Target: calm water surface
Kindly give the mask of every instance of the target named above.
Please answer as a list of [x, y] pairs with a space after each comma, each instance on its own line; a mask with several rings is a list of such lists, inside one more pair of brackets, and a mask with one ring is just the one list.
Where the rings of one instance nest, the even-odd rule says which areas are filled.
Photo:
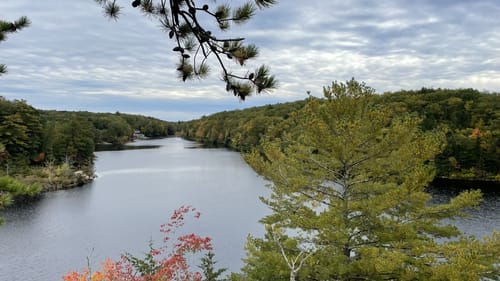
[[[496, 187], [490, 186], [486, 188], [482, 188], [483, 201], [477, 209], [468, 210], [469, 218], [459, 218], [452, 220], [446, 220], [445, 223], [450, 223], [456, 225], [464, 234], [482, 238], [489, 235], [494, 231], [500, 231], [500, 190]], [[431, 188], [429, 191], [433, 196], [432, 203], [445, 203], [449, 202], [450, 198], [454, 197], [464, 190], [471, 189], [482, 189], [477, 186], [463, 186], [459, 187], [451, 186], [440, 186]]]
[[267, 210], [258, 197], [266, 194], [265, 182], [242, 160], [239, 154], [223, 149], [191, 149], [196, 144], [177, 138], [170, 138], [161, 140], [143, 141], [135, 144], [161, 144], [161, 148], [102, 152], [97, 152], [96, 170], [98, 177], [92, 184], [79, 188], [47, 193], [36, 203], [9, 210], [3, 214], [7, 222], [0, 230], [0, 281], [34, 280], [41, 281], [57, 280], [71, 269], [79, 269], [86, 265], [87, 256], [96, 266], [107, 257], [117, 258], [126, 251], [139, 255], [148, 249], [149, 240], [161, 242], [159, 226], [168, 220], [173, 210], [182, 205], [192, 205], [203, 213], [199, 221], [186, 225], [186, 230], [213, 237], [218, 265], [236, 271], [240, 268], [244, 242], [248, 234], [261, 235], [264, 229], [257, 221], [266, 214]]
[[[158, 148], [133, 150], [98, 152], [96, 166], [98, 177], [92, 184], [76, 189], [47, 193], [38, 201], [33, 204], [10, 209], [2, 214], [8, 223], [0, 228], [0, 281], [26, 281], [30, 280], [45, 281], [57, 280], [69, 270], [84, 267], [88, 256], [94, 268], [107, 257], [118, 258], [121, 253], [128, 252], [140, 254], [147, 250], [148, 240], [161, 241], [159, 225], [166, 222], [172, 211], [182, 205], [196, 206], [202, 213], [201, 219], [195, 223], [186, 225], [186, 230], [214, 238], [216, 259], [220, 267], [228, 267], [230, 271], [238, 271], [242, 264], [241, 259], [244, 255], [243, 246], [248, 234], [261, 236], [264, 228], [256, 222], [269, 212], [258, 198], [268, 194], [265, 183], [241, 158], [239, 154], [223, 149], [193, 149], [194, 143], [176, 138], [138, 142], [134, 145], [162, 145]], [[496, 229], [500, 231], [500, 196], [499, 192], [488, 192], [479, 210], [473, 211], [470, 219], [461, 219], [453, 222], [468, 234], [482, 237]], [[436, 201], [445, 202], [454, 192], [440, 190], [433, 190]]]

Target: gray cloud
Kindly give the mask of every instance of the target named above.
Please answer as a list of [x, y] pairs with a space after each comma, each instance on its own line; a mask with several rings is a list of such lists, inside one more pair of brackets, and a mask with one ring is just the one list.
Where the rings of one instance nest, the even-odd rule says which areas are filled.
[[[10, 35], [10, 39], [0, 45], [0, 62], [9, 65], [9, 74], [0, 78], [0, 94], [9, 98], [23, 98], [35, 105], [46, 108], [120, 111], [141, 112], [174, 119], [194, 118], [212, 112], [200, 105], [218, 104], [217, 109], [223, 110], [305, 98], [306, 90], [320, 96], [323, 87], [335, 80], [346, 80], [352, 77], [365, 82], [380, 92], [403, 89], [417, 89], [423, 87], [468, 87], [500, 92], [500, 9], [496, 0], [404, 1], [391, 0], [377, 1], [328, 1], [320, 0], [298, 1], [282, 1], [274, 7], [260, 11], [252, 21], [224, 35], [244, 35], [248, 42], [256, 43], [261, 49], [261, 56], [247, 66], [251, 69], [263, 63], [269, 65], [280, 82], [280, 88], [273, 93], [256, 96], [243, 104], [224, 91], [216, 69], [208, 80], [179, 83], [174, 68], [176, 58], [171, 51], [172, 45], [156, 24], [130, 8], [128, 2], [124, 0], [125, 13], [119, 21], [110, 21], [103, 17], [100, 8], [91, 0], [64, 1], [60, 0], [35, 1], [25, 0], [1, 0], [0, 5], [0, 18], [12, 20], [22, 15], [28, 15], [34, 23], [31, 27], [19, 33]], [[177, 107], [171, 104], [183, 104]]]

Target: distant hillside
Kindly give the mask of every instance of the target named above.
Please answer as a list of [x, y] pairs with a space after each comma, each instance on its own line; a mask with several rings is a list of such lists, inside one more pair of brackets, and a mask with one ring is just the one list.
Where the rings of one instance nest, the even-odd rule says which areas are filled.
[[[444, 152], [436, 157], [438, 177], [444, 178], [461, 179], [500, 180], [500, 95], [496, 93], [483, 93], [473, 89], [423, 89], [416, 91], [406, 91], [390, 92], [374, 96], [377, 105], [393, 108], [394, 114], [416, 114], [422, 118], [421, 126], [423, 130], [443, 129], [447, 131], [447, 144]], [[294, 102], [250, 108], [250, 109], [231, 111], [217, 113], [200, 119], [182, 123], [178, 129], [183, 137], [199, 141], [211, 146], [224, 146], [239, 151], [248, 151], [252, 148], [258, 146], [260, 141], [266, 134], [268, 128], [277, 125], [283, 120], [303, 107], [306, 100]]]

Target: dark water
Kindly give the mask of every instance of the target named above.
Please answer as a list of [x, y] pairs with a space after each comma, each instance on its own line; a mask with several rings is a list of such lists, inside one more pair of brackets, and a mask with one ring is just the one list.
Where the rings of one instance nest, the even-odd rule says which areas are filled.
[[[256, 222], [269, 211], [257, 198], [268, 193], [265, 184], [241, 158], [239, 154], [222, 149], [197, 149], [195, 143], [175, 138], [159, 140], [142, 141], [135, 144], [153, 146], [149, 149], [97, 152], [96, 168], [99, 177], [92, 184], [79, 188], [44, 194], [43, 198], [35, 203], [8, 210], [2, 214], [8, 223], [0, 228], [0, 281], [57, 280], [69, 270], [84, 267], [88, 256], [95, 268], [105, 257], [118, 258], [121, 253], [128, 252], [139, 254], [147, 250], [148, 240], [161, 241], [159, 225], [166, 222], [172, 211], [182, 205], [192, 205], [202, 212], [202, 218], [194, 224], [188, 224], [186, 230], [214, 238], [216, 259], [220, 267], [228, 267], [230, 271], [238, 271], [242, 264], [241, 259], [244, 255], [243, 246], [248, 234], [261, 236], [264, 228]], [[470, 219], [461, 219], [453, 222], [468, 234], [482, 237], [500, 228], [500, 193], [488, 192], [479, 210], [473, 211]], [[433, 191], [436, 200], [440, 202], [448, 200], [456, 191], [437, 189]]]
[[263, 235], [263, 227], [257, 223], [268, 211], [258, 198], [267, 193], [264, 181], [241, 159], [240, 154], [223, 149], [192, 149], [195, 144], [176, 138], [160, 140], [141, 142], [148, 145], [163, 145], [155, 149], [97, 152], [96, 170], [98, 177], [92, 184], [76, 189], [47, 193], [36, 203], [9, 210], [3, 214], [8, 222], [0, 228], [0, 281], [34, 280], [41, 281], [57, 280], [71, 269], [79, 269], [86, 265], [86, 256], [90, 258], [96, 266], [107, 257], [118, 258], [121, 253], [128, 252], [140, 254], [147, 250], [149, 239], [160, 242], [159, 226], [167, 221], [173, 210], [183, 205], [193, 205], [203, 214], [196, 223], [186, 224], [186, 230], [213, 237], [215, 246], [215, 258], [220, 266], [236, 271], [240, 269], [244, 243], [248, 234]]
[[[489, 186], [486, 188], [482, 188], [482, 194], [483, 200], [479, 207], [467, 211], [468, 217], [466, 218], [459, 218], [452, 220], [446, 220], [445, 223], [450, 223], [457, 226], [465, 235], [472, 235], [479, 238], [483, 238], [495, 231], [500, 231], [500, 190], [496, 187]], [[465, 190], [476, 189], [481, 189], [480, 187], [475, 185], [465, 186], [446, 186], [442, 183], [437, 186], [432, 187], [429, 191], [433, 196], [433, 203], [448, 203], [451, 198], [456, 196], [461, 192]]]

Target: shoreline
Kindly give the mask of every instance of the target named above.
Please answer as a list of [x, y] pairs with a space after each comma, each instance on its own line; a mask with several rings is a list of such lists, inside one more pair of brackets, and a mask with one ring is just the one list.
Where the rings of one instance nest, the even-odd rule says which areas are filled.
[[90, 175], [86, 173], [81, 170], [76, 170], [71, 177], [63, 179], [58, 181], [54, 181], [41, 184], [42, 188], [42, 193], [47, 192], [62, 190], [70, 189], [80, 187], [90, 183], [98, 176], [94, 173]]
[[428, 185], [438, 188], [442, 187], [460, 189], [469, 189], [473, 186], [482, 186], [481, 190], [488, 192], [496, 191], [500, 191], [500, 181], [491, 180], [483, 179], [463, 179], [441, 178], [434, 178]]

